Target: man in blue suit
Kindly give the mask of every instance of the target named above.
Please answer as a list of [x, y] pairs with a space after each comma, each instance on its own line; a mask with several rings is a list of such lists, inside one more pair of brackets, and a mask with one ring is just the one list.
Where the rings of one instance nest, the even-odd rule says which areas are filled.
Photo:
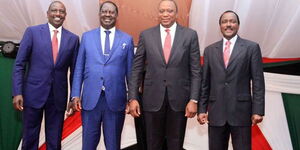
[[75, 65], [75, 61], [79, 44], [79, 37], [62, 27], [64, 21], [66, 16], [66, 9], [63, 3], [58, 1], [54, 1], [50, 5], [47, 12], [48, 23], [30, 27], [27, 28], [21, 41], [19, 51], [15, 63], [13, 74], [13, 102], [15, 109], [23, 111], [23, 135], [22, 150], [38, 150], [40, 128], [44, 112], [45, 114], [45, 129], [47, 150], [57, 150], [61, 149], [61, 138], [64, 119], [64, 113], [67, 104], [68, 82], [68, 69], [70, 68], [72, 77], [72, 70]]
[[[120, 150], [120, 139], [125, 117], [125, 109], [127, 101], [126, 90], [126, 81], [129, 78], [132, 61], [134, 55], [133, 51], [134, 47], [132, 37], [125, 33], [115, 28], [118, 11], [117, 5], [110, 1], [106, 1], [101, 4], [99, 9], [100, 27], [87, 32], [82, 35], [82, 40], [77, 59], [73, 81], [72, 94], [73, 109], [80, 111], [82, 106], [83, 139], [83, 150], [95, 150], [99, 142], [101, 125], [103, 125], [104, 139], [107, 150]], [[81, 88], [83, 84], [82, 97], [81, 94]]]

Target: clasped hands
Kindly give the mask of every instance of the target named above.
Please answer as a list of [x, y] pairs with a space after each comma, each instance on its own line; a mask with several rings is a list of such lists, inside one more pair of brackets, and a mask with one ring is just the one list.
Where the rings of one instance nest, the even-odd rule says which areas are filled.
[[67, 116], [69, 116], [73, 115], [75, 111], [79, 111], [80, 112], [82, 108], [81, 103], [81, 99], [79, 97], [75, 97], [68, 103], [67, 110]]

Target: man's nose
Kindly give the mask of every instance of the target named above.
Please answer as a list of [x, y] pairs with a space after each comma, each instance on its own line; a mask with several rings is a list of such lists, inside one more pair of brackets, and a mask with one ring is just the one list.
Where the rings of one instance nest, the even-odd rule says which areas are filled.
[[228, 22], [226, 24], [227, 27], [231, 27], [232, 23]]
[[111, 14], [112, 13], [108, 11], [104, 13], [104, 16], [110, 16]]
[[162, 16], [163, 15], [164, 16], [168, 16], [169, 14], [167, 11], [163, 12]]

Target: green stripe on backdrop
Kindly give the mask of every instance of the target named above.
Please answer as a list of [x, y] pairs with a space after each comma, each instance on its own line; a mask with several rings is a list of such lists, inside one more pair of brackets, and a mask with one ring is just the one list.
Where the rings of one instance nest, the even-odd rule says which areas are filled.
[[300, 150], [300, 95], [292, 94], [288, 94], [282, 93], [283, 100], [286, 114], [287, 117], [289, 130], [293, 147], [294, 150]]
[[21, 113], [17, 111], [14, 110], [12, 103], [12, 91], [11, 93], [12, 85], [12, 79], [11, 79], [14, 60], [15, 59], [6, 58], [1, 55], [3, 54], [0, 54], [0, 150], [15, 150], [17, 149], [21, 139], [21, 130], [22, 126], [21, 117]]
[[297, 60], [293, 61], [286, 61], [282, 62], [268, 63], [264, 63], [263, 66], [264, 68], [277, 67], [287, 65], [298, 63], [300, 62], [300, 60]]

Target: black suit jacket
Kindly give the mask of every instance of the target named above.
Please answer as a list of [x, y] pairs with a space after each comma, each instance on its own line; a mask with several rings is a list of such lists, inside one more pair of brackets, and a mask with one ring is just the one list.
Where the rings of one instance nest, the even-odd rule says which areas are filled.
[[174, 39], [168, 64], [165, 62], [161, 40], [160, 29], [159, 25], [144, 31], [140, 35], [139, 42], [133, 65], [132, 70], [132, 75], [129, 84], [129, 99], [138, 99], [138, 87], [142, 81], [141, 75], [145, 69], [145, 72], [143, 94], [143, 107], [144, 111], [158, 111], [161, 107], [163, 103], [166, 90], [167, 89], [169, 103], [172, 109], [176, 111], [184, 111], [187, 103], [190, 99], [199, 100], [200, 78], [200, 54], [197, 34], [194, 30], [177, 25]]
[[238, 37], [233, 49], [227, 69], [224, 67], [223, 54], [223, 42], [222, 40], [207, 47], [204, 52], [204, 61], [201, 100], [198, 108], [200, 113], [208, 113], [209, 124], [213, 126], [222, 126], [227, 122], [233, 126], [251, 126], [251, 118], [252, 114], [264, 115], [264, 102], [265, 90], [264, 81], [261, 52], [258, 44]]

